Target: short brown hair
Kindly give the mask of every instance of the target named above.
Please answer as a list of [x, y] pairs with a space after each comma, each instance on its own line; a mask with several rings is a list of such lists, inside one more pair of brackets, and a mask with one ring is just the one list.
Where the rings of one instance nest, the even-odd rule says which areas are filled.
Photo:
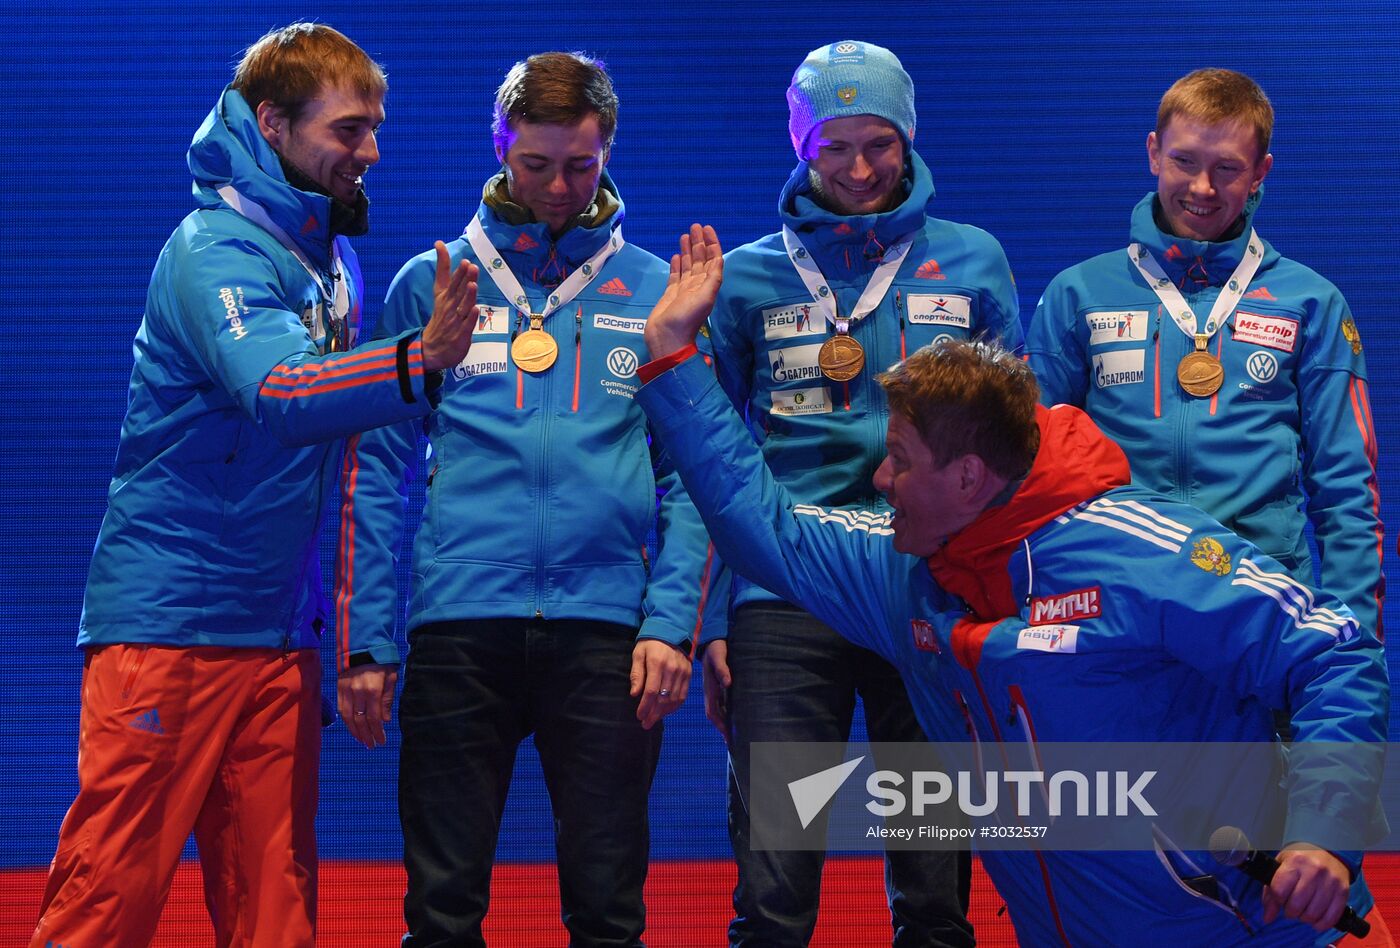
[[992, 342], [948, 339], [924, 346], [876, 378], [885, 390], [891, 408], [915, 426], [940, 467], [969, 453], [981, 457], [989, 469], [1010, 481], [1028, 472], [1039, 445], [1039, 431], [1035, 416], [1039, 392], [1033, 372], [1023, 360]]
[[1159, 141], [1172, 118], [1178, 115], [1211, 125], [1230, 120], [1243, 121], [1254, 128], [1258, 147], [1256, 162], [1268, 154], [1274, 120], [1272, 105], [1261, 87], [1249, 77], [1236, 71], [1219, 68], [1207, 68], [1194, 71], [1176, 81], [1161, 98], [1157, 116], [1156, 131]]
[[261, 102], [268, 101], [283, 111], [294, 124], [307, 106], [327, 85], [343, 87], [366, 96], [383, 96], [387, 90], [386, 72], [351, 40], [334, 28], [321, 24], [298, 22], [269, 32], [247, 48], [235, 71], [232, 87], [239, 91], [255, 113]]
[[603, 62], [579, 52], [548, 52], [534, 55], [513, 65], [497, 91], [493, 115], [492, 129], [494, 144], [503, 154], [507, 147], [510, 121], [560, 125], [575, 125], [591, 113], [598, 116], [600, 134], [605, 147], [611, 147], [617, 124], [618, 100]]

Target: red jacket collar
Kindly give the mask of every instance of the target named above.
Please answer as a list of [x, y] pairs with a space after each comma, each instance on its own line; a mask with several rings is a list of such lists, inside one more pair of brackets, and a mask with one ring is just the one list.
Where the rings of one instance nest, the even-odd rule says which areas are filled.
[[1028, 475], [1006, 504], [988, 508], [928, 559], [929, 570], [941, 587], [961, 597], [980, 621], [991, 621], [1019, 614], [1006, 566], [1013, 549], [1032, 533], [1069, 508], [1130, 481], [1129, 465], [1121, 448], [1102, 433], [1082, 410], [1061, 404], [1052, 410], [1037, 405], [1037, 422], [1041, 433], [1040, 447]]

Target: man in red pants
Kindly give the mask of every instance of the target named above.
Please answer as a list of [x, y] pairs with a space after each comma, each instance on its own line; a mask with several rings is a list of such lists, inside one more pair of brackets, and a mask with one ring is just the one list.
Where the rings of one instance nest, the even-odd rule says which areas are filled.
[[89, 574], [78, 644], [85, 652], [77, 798], [64, 821], [32, 946], [132, 946], [150, 943], [185, 840], [194, 831], [204, 872], [206, 899], [219, 945], [311, 946], [315, 941], [315, 817], [320, 723], [318, 642], [324, 614], [317, 541], [323, 499], [333, 487], [342, 436], [432, 412], [442, 371], [465, 357], [476, 321], [474, 266], [451, 270], [440, 242], [432, 318], [424, 327], [353, 350], [363, 286], [347, 237], [367, 230], [362, 178], [379, 157], [375, 133], [384, 116], [385, 73], [351, 41], [326, 25], [297, 24], [270, 33], [251, 46], [188, 151], [198, 206], [168, 240], [152, 275], [109, 500]]

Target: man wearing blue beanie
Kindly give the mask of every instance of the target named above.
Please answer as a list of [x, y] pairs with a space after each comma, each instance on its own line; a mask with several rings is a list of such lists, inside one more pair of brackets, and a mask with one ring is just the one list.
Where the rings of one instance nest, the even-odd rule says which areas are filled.
[[[844, 40], [815, 50], [798, 66], [787, 94], [792, 142], [799, 161], [779, 196], [780, 231], [727, 254], [723, 289], [710, 317], [710, 336], [720, 381], [754, 433], [774, 474], [801, 503], [870, 508], [884, 503], [870, 485], [882, 455], [887, 404], [875, 372], [934, 340], [995, 337], [1010, 350], [1022, 345], [1015, 288], [1001, 245], [983, 230], [926, 216], [933, 191], [928, 168], [912, 148], [916, 127], [913, 83], [893, 52], [869, 43]], [[754, 741], [842, 742], [848, 738], [857, 694], [861, 697], [872, 741], [924, 741], [897, 670], [872, 652], [852, 645], [803, 610], [736, 576], [712, 584], [711, 600], [729, 607], [712, 609], [702, 636], [706, 713], [731, 745], [730, 834], [738, 870], [730, 944], [804, 945], [815, 929], [824, 852], [753, 851], [748, 817], [749, 748]], [[966, 854], [901, 851], [886, 853], [895, 945], [965, 946], [974, 943], [966, 915], [970, 867]]]

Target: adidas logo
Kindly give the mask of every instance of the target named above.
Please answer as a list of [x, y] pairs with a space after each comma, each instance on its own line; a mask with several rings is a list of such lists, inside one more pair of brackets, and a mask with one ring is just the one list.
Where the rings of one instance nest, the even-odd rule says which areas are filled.
[[301, 235], [308, 235], [314, 232], [318, 229], [319, 225], [317, 218], [313, 215], [309, 214], [301, 228]]
[[946, 280], [946, 276], [942, 272], [937, 260], [931, 258], [919, 266], [915, 272], [916, 278], [931, 280]]
[[620, 278], [614, 277], [599, 287], [598, 292], [604, 294], [629, 297], [633, 295]]
[[837, 235], [846, 235], [852, 233], [853, 230], [848, 223], [843, 222], [833, 229], [833, 233]]
[[1248, 299], [1276, 300], [1276, 297], [1271, 294], [1266, 286], [1261, 286], [1244, 294], [1243, 298]]
[[1174, 244], [1165, 252], [1164, 256], [1169, 260], [1178, 260], [1183, 258], [1184, 254], [1178, 245]]
[[538, 242], [529, 236], [529, 234], [522, 232], [517, 239], [514, 245], [515, 251], [526, 251], [538, 247]]
[[131, 727], [155, 734], [164, 734], [165, 730], [160, 722], [157, 710], [154, 708], [140, 715], [132, 721]]

